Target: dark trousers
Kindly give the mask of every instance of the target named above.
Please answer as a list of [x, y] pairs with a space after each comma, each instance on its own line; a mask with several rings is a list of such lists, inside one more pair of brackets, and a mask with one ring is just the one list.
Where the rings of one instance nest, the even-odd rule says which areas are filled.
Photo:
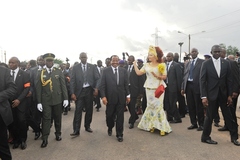
[[[233, 119], [233, 121], [235, 121], [237, 123], [236, 109], [237, 105], [237, 99], [239, 98], [233, 98], [235, 99], [231, 99], [233, 100], [232, 103], [229, 107], [231, 115]], [[225, 126], [227, 129], [226, 120], [224, 124]], [[222, 112], [223, 116], [224, 120], [225, 120], [224, 114]], [[219, 117], [219, 114], [218, 115]]]
[[220, 106], [224, 117], [225, 117], [225, 121], [226, 125], [230, 132], [231, 138], [231, 140], [237, 140], [238, 138], [238, 126], [236, 122], [233, 118], [231, 114], [230, 108], [227, 105], [227, 97], [223, 97], [221, 93], [219, 91], [217, 99], [213, 101], [208, 100], [208, 103], [206, 116], [204, 122], [204, 129], [202, 133], [202, 137], [201, 137], [203, 141], [208, 140], [206, 139], [211, 139], [210, 135], [212, 130], [212, 125], [213, 119], [218, 111], [218, 107]]
[[28, 97], [27, 100], [27, 105], [28, 105], [26, 113], [27, 125], [28, 126], [30, 126], [34, 131], [35, 132], [40, 132], [40, 124], [38, 123], [36, 118], [35, 117], [37, 107], [36, 109], [36, 103], [33, 102], [32, 97]]
[[143, 114], [145, 112], [147, 104], [146, 92], [145, 89], [144, 89], [142, 101], [142, 108]]
[[131, 97], [130, 104], [129, 102], [128, 107], [130, 114], [129, 120], [129, 124], [134, 124], [136, 120], [138, 117], [137, 112], [136, 114], [135, 104], [136, 106], [137, 97]]
[[179, 120], [181, 120], [179, 112], [177, 108], [176, 101], [177, 103], [177, 92], [170, 92], [167, 86], [165, 90], [164, 101], [164, 107], [167, 113], [167, 119], [169, 120], [173, 120], [173, 118], [178, 121]]
[[96, 107], [97, 109], [101, 108], [100, 97], [101, 97], [100, 92], [99, 90], [98, 93], [98, 94], [95, 98], [95, 102], [97, 106]]
[[43, 103], [43, 111], [42, 128], [42, 140], [47, 140], [50, 133], [51, 124], [51, 120], [53, 119], [55, 128], [55, 134], [56, 136], [60, 136], [61, 135], [61, 131], [62, 115], [62, 103], [55, 105], [51, 105]]
[[79, 97], [77, 97], [77, 101], [74, 103], [76, 103], [76, 107], [74, 115], [73, 124], [73, 129], [75, 132], [79, 132], [80, 131], [82, 116], [82, 109], [85, 108], [85, 119], [84, 126], [85, 128], [89, 128], [92, 121], [93, 107], [93, 89], [90, 87], [86, 87], [88, 88], [83, 88], [81, 92]]
[[177, 97], [178, 105], [178, 109], [181, 116], [185, 116], [186, 112], [186, 106], [185, 97], [181, 95], [181, 92], [177, 92]]
[[114, 127], [115, 119], [116, 117], [116, 134], [117, 138], [119, 136], [123, 136], [123, 132], [124, 116], [124, 111], [125, 105], [119, 104], [114, 104], [116, 105], [111, 104], [107, 104], [106, 111], [106, 121], [108, 129], [110, 129], [110, 130]]
[[187, 103], [189, 111], [190, 120], [192, 125], [197, 125], [197, 122], [199, 126], [203, 126], [204, 120], [204, 110], [202, 102], [200, 95], [200, 93], [198, 94], [195, 93], [195, 89], [192, 82], [187, 82], [186, 93]]
[[0, 159], [5, 160], [10, 160], [12, 159], [10, 150], [8, 144], [7, 126], [5, 124], [0, 114]]
[[21, 111], [16, 107], [17, 108], [12, 108], [13, 118], [13, 123], [9, 125], [9, 130], [13, 136], [13, 141], [14, 143], [18, 143], [25, 142], [27, 138], [27, 128], [26, 113], [25, 111]]

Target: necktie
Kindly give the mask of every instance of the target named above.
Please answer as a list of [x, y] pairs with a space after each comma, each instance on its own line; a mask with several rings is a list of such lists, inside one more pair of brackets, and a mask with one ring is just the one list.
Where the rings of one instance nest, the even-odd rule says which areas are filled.
[[193, 79], [193, 75], [194, 61], [196, 60], [193, 59], [192, 63], [191, 63], [189, 75], [189, 79]]
[[118, 84], [118, 79], [117, 72], [117, 68], [115, 68], [115, 72], [114, 73], [117, 84]]
[[220, 76], [220, 67], [219, 60], [216, 60], [215, 63], [215, 68], [217, 72], [219, 78]]
[[86, 70], [85, 65], [83, 65], [83, 70], [85, 73]]
[[87, 84], [87, 80], [86, 71], [86, 65], [83, 65], [83, 72], [84, 80], [84, 84]]
[[128, 73], [129, 72], [130, 74], [131, 70], [131, 65], [129, 65]]
[[49, 74], [51, 74], [51, 68], [49, 68]]
[[15, 80], [15, 72], [16, 71], [12, 70], [12, 75], [14, 82]]

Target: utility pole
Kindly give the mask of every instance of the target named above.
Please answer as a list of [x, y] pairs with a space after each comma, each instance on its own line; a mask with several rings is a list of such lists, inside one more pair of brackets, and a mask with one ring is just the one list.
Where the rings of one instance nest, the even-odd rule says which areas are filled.
[[157, 30], [159, 29], [156, 27], [155, 29], [155, 33], [151, 35], [154, 36], [155, 36], [155, 46], [158, 46], [158, 38], [160, 38], [160, 36], [158, 36], [158, 32], [161, 32]]
[[6, 62], [6, 51], [4, 49], [4, 54], [5, 64]]

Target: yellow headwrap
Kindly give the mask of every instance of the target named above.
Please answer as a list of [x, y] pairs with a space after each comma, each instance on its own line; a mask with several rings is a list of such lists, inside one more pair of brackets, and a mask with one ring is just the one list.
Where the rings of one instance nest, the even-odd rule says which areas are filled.
[[149, 46], [149, 53], [152, 54], [158, 59], [156, 50], [154, 46]]

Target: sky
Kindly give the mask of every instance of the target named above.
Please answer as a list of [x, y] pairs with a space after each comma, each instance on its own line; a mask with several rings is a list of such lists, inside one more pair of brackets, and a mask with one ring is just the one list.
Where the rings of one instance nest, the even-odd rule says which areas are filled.
[[188, 52], [189, 48], [189, 34], [190, 36], [190, 48], [196, 47], [201, 55], [209, 53], [213, 45], [222, 43], [240, 48], [239, 40], [240, 34], [240, 0], [137, 0], [43, 0], [39, 1], [35, 0], [0, 0], [0, 61], [5, 61], [4, 52], [6, 50], [6, 62], [13, 56], [18, 57], [20, 61], [28, 61], [46, 53], [54, 53], [58, 59], [65, 60], [67, 56], [71, 64], [79, 60], [79, 54], [85, 51], [88, 55], [88, 62], [95, 64], [99, 59], [103, 61], [112, 55], [118, 55], [122, 59], [122, 52], [128, 52], [129, 55], [133, 55], [137, 58], [145, 59], [147, 55], [149, 45], [157, 45], [162, 49], [165, 55], [169, 52], [180, 52], [179, 42], [183, 42], [181, 56], [184, 57], [184, 52]]

